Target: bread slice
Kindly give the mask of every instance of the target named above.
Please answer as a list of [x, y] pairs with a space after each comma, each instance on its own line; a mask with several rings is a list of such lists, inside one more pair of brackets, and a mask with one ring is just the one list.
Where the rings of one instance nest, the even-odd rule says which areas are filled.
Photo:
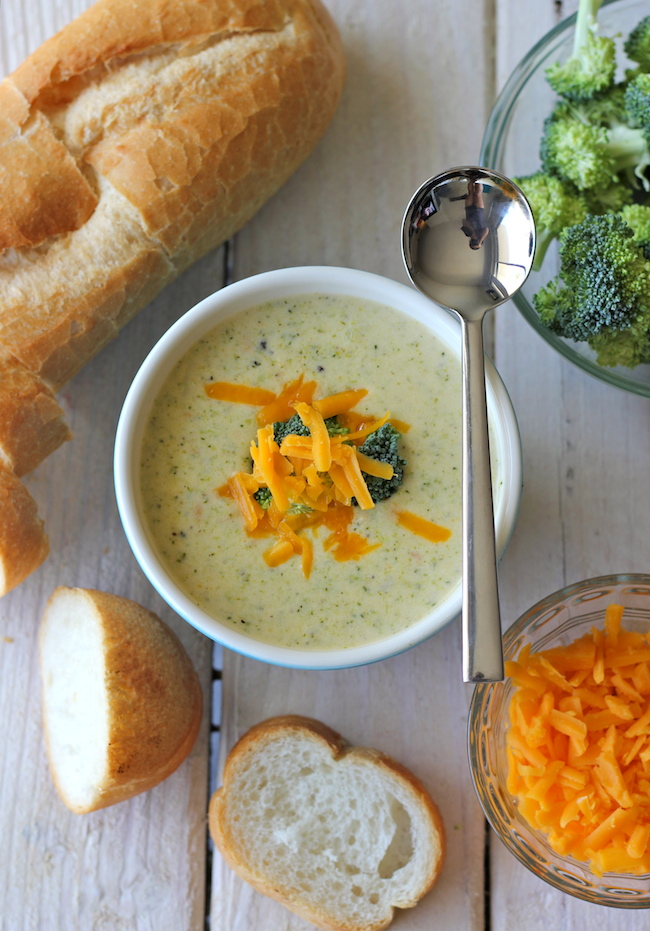
[[71, 812], [82, 813], [109, 806], [152, 788], [174, 772], [189, 753], [195, 741], [202, 716], [202, 693], [195, 669], [177, 636], [153, 613], [133, 601], [98, 591], [58, 586], [47, 603], [40, 631], [40, 656], [43, 692], [43, 711], [45, 735], [52, 777], [62, 799]]
[[395, 908], [412, 908], [433, 885], [441, 869], [445, 849], [444, 828], [437, 808], [419, 781], [403, 766], [374, 749], [349, 746], [337, 733], [318, 721], [298, 716], [282, 716], [265, 721], [249, 730], [230, 752], [224, 768], [223, 785], [210, 799], [209, 830], [225, 861], [247, 882], [319, 927], [336, 931], [378, 931], [390, 925]]
[[13, 471], [0, 463], [0, 597], [14, 588], [41, 565], [49, 553], [49, 544], [43, 522], [39, 517], [36, 503], [27, 489]]

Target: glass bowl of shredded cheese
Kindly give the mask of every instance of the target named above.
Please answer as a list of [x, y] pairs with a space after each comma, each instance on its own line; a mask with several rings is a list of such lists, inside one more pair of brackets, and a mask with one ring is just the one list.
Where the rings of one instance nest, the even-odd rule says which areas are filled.
[[543, 599], [520, 617], [504, 635], [506, 681], [476, 686], [469, 716], [469, 757], [475, 788], [489, 823], [506, 847], [532, 872], [559, 890], [596, 904], [626, 908], [650, 908], [650, 575], [624, 574], [594, 578], [570, 586]]

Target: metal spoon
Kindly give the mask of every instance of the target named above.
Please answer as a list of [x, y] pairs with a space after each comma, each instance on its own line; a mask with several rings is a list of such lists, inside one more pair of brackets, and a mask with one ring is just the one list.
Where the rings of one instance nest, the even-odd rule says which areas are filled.
[[531, 210], [522, 192], [507, 178], [491, 170], [477, 167], [453, 168], [425, 182], [413, 196], [403, 219], [403, 255], [407, 271], [414, 285], [428, 297], [457, 314], [461, 321], [463, 386], [463, 604], [462, 615], [463, 679], [467, 682], [501, 681], [504, 676], [489, 447], [482, 326], [486, 312], [510, 298], [522, 286], [531, 268], [535, 245], [535, 229]]

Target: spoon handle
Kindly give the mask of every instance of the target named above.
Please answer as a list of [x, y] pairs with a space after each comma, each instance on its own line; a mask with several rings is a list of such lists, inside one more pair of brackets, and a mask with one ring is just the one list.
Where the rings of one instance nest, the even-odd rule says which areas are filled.
[[503, 654], [498, 588], [485, 378], [482, 317], [461, 320], [463, 347], [463, 518], [463, 573], [462, 652], [463, 680], [467, 682], [501, 681], [504, 677]]

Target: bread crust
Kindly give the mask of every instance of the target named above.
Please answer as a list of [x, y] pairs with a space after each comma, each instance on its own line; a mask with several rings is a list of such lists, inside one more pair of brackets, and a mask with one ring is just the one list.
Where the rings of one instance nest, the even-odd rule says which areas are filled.
[[53, 394], [42, 380], [30, 372], [10, 354], [0, 349], [0, 460], [19, 477], [31, 471], [64, 442], [70, 439], [72, 435], [64, 419], [64, 413]]
[[39, 567], [49, 553], [49, 544], [43, 522], [38, 515], [36, 503], [20, 479], [10, 470], [0, 463], [0, 597], [14, 588]]
[[439, 846], [439, 857], [431, 861], [426, 875], [410, 901], [400, 902], [400, 907], [413, 907], [431, 889], [438, 877], [443, 864], [446, 846], [444, 825], [437, 807], [417, 777], [398, 762], [380, 751], [371, 748], [352, 746], [338, 733], [318, 720], [297, 715], [283, 715], [260, 722], [244, 734], [229, 753], [223, 771], [222, 786], [212, 796], [209, 807], [209, 828], [212, 839], [228, 865], [247, 882], [260, 892], [276, 900], [297, 914], [327, 931], [380, 931], [392, 922], [393, 911], [382, 921], [366, 922], [362, 920], [344, 922], [335, 920], [324, 910], [318, 910], [284, 893], [279, 882], [254, 871], [239, 853], [240, 847], [235, 834], [236, 828], [227, 817], [228, 796], [238, 769], [246, 764], [246, 758], [259, 754], [263, 747], [281, 735], [295, 734], [318, 741], [326, 746], [336, 762], [350, 756], [367, 765], [388, 771], [415, 795], [428, 828]]
[[[0, 177], [5, 192], [0, 201], [0, 343], [56, 391], [178, 273], [235, 233], [299, 166], [328, 126], [340, 96], [345, 71], [339, 34], [318, 0], [100, 0], [36, 51], [0, 86]], [[11, 193], [22, 182], [26, 196], [17, 205]], [[43, 172], [48, 161], [56, 164], [57, 172]]]
[[[106, 673], [105, 683], [109, 700], [109, 734], [108, 763], [103, 781], [96, 788], [96, 797], [91, 805], [80, 805], [68, 796], [58, 772], [51, 766], [53, 780], [63, 801], [74, 813], [86, 813], [118, 803], [153, 788], [173, 773], [189, 754], [195, 742], [202, 719], [202, 691], [194, 666], [177, 636], [158, 616], [134, 601], [101, 591], [60, 586], [52, 593], [45, 610], [43, 625], [60, 597], [74, 594], [84, 610], [97, 612], [103, 630]], [[44, 713], [46, 743], [48, 743], [48, 717]]]

